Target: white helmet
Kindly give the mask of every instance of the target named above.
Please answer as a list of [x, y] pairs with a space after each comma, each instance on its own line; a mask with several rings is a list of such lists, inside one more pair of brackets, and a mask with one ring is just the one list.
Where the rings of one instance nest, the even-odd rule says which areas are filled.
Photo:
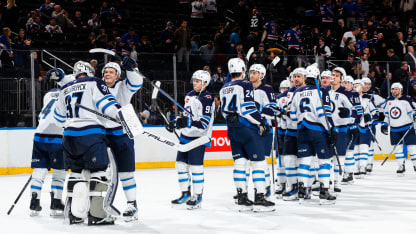
[[246, 67], [245, 64], [243, 60], [239, 58], [233, 58], [228, 61], [228, 67], [229, 73], [243, 73], [243, 79], [245, 76]]
[[107, 68], [112, 68], [116, 71], [116, 75], [119, 76], [121, 75], [121, 69], [119, 65], [120, 64], [118, 64], [114, 62], [109, 62], [103, 67], [102, 72], [103, 77], [104, 75], [106, 67]]
[[286, 79], [287, 80], [283, 80], [280, 84], [279, 88], [280, 92], [282, 88], [286, 88], [290, 89], [291, 87], [290, 81]]
[[354, 83], [354, 80], [352, 76], [349, 75], [348, 74], [344, 80], [344, 82], [347, 82]]
[[332, 73], [328, 70], [326, 70], [321, 73], [321, 77], [332, 77]]
[[362, 78], [362, 83], [365, 84], [371, 84], [372, 83], [370, 79], [366, 77]]
[[67, 74], [69, 75], [65, 75], [64, 78], [63, 78], [59, 81], [56, 83], [60, 86], [58, 87], [62, 87], [68, 83], [74, 80], [75, 80], [75, 75], [73, 74]]
[[259, 79], [261, 80], [265, 77], [266, 73], [266, 67], [265, 69], [264, 65], [260, 64], [254, 64], [250, 66], [249, 70], [250, 72], [252, 71], [256, 71], [260, 73], [260, 74], [264, 74], [262, 75], [264, 76]]
[[299, 68], [294, 69], [292, 73], [291, 72], [292, 77], [296, 74], [300, 74], [304, 76], [302, 77], [306, 77], [306, 72], [305, 68], [301, 67], [297, 67]]
[[289, 74], [289, 78], [288, 76], [287, 79], [292, 80], [293, 76], [293, 71]]
[[319, 81], [320, 77], [320, 72], [318, 68], [314, 65], [311, 65], [306, 68], [306, 78], [311, 78], [318, 79]]
[[357, 79], [353, 81], [354, 86], [356, 84], [361, 84], [359, 85], [363, 86], [362, 80], [361, 79]]
[[[209, 85], [211, 78], [210, 73], [204, 70], [198, 70], [194, 72], [191, 79], [193, 81], [194, 79], [199, 80], [201, 80], [203, 85], [203, 88], [207, 86]], [[206, 84], [204, 87], [204, 83], [206, 83]]]
[[391, 86], [391, 90], [396, 89], [403, 89], [403, 87], [401, 83], [397, 82], [393, 83]]
[[77, 79], [80, 74], [85, 74], [89, 77], [94, 77], [95, 73], [95, 71], [93, 67], [87, 62], [83, 61], [79, 61], [74, 64], [73, 74], [74, 74]]
[[341, 67], [337, 67], [333, 69], [332, 72], [336, 72], [335, 71], [340, 73], [341, 75], [341, 81], [345, 81], [344, 80], [346, 77], [347, 76], [346, 73], [345, 69]]

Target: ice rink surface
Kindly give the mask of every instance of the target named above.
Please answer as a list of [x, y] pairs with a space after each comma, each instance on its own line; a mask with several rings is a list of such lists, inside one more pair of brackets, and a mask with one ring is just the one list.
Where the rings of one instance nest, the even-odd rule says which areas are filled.
[[[116, 220], [116, 225], [106, 226], [69, 225], [61, 218], [55, 218], [49, 217], [50, 193], [50, 182], [51, 174], [48, 175], [42, 191], [41, 205], [43, 209], [38, 217], [29, 217], [29, 187], [9, 217], [6, 213], [29, 176], [25, 175], [0, 176], [0, 227], [1, 233], [39, 233], [43, 234], [70, 233], [106, 234], [131, 233], [198, 233], [286, 233], [290, 234], [301, 233], [344, 233], [348, 234], [371, 233], [389, 233], [412, 234], [416, 233], [416, 173], [411, 165], [411, 161], [407, 161], [405, 177], [396, 177], [395, 172], [398, 165], [394, 162], [387, 162], [382, 168], [379, 162], [375, 162], [374, 172], [364, 179], [356, 180], [353, 185], [343, 186], [335, 205], [320, 206], [317, 197], [301, 205], [297, 201], [287, 202], [277, 199], [276, 212], [268, 213], [255, 213], [249, 212], [241, 213], [236, 210], [232, 197], [235, 193], [232, 175], [232, 167], [206, 167], [205, 172], [205, 185], [202, 208], [198, 210], [189, 211], [184, 208], [171, 208], [170, 201], [180, 195], [175, 169], [158, 169], [136, 170], [136, 177], [138, 190], [139, 221], [127, 223], [120, 219]], [[124, 194], [120, 187], [115, 202], [116, 207], [123, 211], [126, 205]]]

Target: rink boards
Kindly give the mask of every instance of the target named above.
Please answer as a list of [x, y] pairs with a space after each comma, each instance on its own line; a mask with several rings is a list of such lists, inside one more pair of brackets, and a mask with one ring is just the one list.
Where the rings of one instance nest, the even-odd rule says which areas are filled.
[[[0, 175], [27, 173], [31, 172], [30, 165], [33, 143], [34, 128], [2, 128], [0, 132]], [[140, 136], [135, 139], [135, 154], [136, 169], [161, 168], [170, 168], [175, 166], [176, 153], [173, 149], [161, 144], [156, 141], [147, 138], [143, 136]], [[231, 155], [230, 143], [227, 137], [226, 125], [215, 125], [213, 129], [211, 141], [211, 147], [206, 150], [204, 166], [219, 166], [232, 165], [233, 161]], [[392, 150], [388, 136], [386, 136], [377, 131], [376, 136], [384, 152], [381, 152], [376, 146], [374, 159], [379, 160], [385, 159], [382, 153], [387, 154]], [[178, 140], [175, 135], [166, 131], [164, 126], [153, 126], [146, 127], [147, 131], [163, 136], [176, 141]], [[394, 154], [389, 158], [394, 160]], [[379, 126], [376, 127], [379, 130]]]

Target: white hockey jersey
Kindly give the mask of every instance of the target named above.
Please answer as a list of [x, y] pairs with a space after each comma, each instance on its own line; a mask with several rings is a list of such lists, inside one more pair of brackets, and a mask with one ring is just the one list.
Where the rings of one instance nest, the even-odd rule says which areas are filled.
[[104, 81], [94, 77], [84, 77], [69, 83], [62, 87], [59, 96], [54, 113], [54, 117], [58, 124], [65, 127], [63, 134], [65, 136], [81, 136], [93, 134], [106, 134], [105, 128], [103, 123], [96, 114], [89, 112], [75, 105], [80, 104], [88, 108], [98, 111], [111, 117], [116, 118], [118, 109], [122, 107], [115, 98], [109, 91]]
[[413, 122], [413, 116], [416, 115], [415, 110], [416, 106], [414, 102], [410, 97], [406, 96], [401, 96], [400, 98], [396, 98], [392, 96], [387, 99], [385, 104], [383, 108], [385, 112], [385, 118], [384, 122], [390, 125], [392, 132], [399, 132], [408, 130], [412, 126]]
[[[277, 108], [282, 112], [288, 109], [288, 99], [287, 95], [288, 91], [285, 91], [276, 97]], [[285, 135], [285, 134], [287, 127], [287, 123], [290, 119], [287, 115], [283, 114], [282, 115], [279, 119], [278, 117], [278, 127], [279, 135]]]
[[360, 128], [366, 127], [366, 125], [372, 124], [377, 118], [378, 120], [378, 109], [376, 108], [371, 96], [367, 94], [364, 93], [360, 98], [363, 110], [363, 115], [368, 115], [369, 114], [371, 118], [371, 121], [369, 122], [365, 122], [364, 118], [366, 118], [363, 116], [360, 120], [360, 125], [359, 123]]
[[[137, 68], [133, 71], [126, 71], [126, 78], [121, 79], [117, 80], [113, 86], [109, 88], [110, 92], [122, 106], [129, 104], [133, 95], [142, 87], [143, 83], [143, 76], [139, 73]], [[105, 125], [106, 129], [107, 135], [121, 135], [125, 134], [125, 133], [121, 125], [112, 121], [102, 118], [100, 118]]]
[[[297, 135], [297, 130], [298, 124], [297, 119], [287, 118], [286, 123], [286, 130], [285, 134], [288, 135], [296, 137]], [[286, 111], [290, 112], [290, 105], [292, 104], [293, 100], [294, 94], [298, 88], [297, 87], [293, 87], [289, 89], [287, 93], [287, 106]]]
[[274, 121], [274, 117], [276, 113], [276, 111], [277, 105], [273, 88], [270, 85], [262, 84], [258, 87], [254, 89], [254, 98], [256, 106], [261, 114], [261, 116], [265, 118], [267, 121], [268, 125], [272, 126], [272, 121]]
[[[334, 123], [338, 130], [338, 132], [345, 132], [348, 130], [349, 126], [355, 119], [356, 118], [358, 118], [356, 108], [351, 100], [353, 99], [353, 94], [349, 91], [344, 88], [344, 87], [340, 87], [336, 90], [331, 89], [329, 92], [330, 99], [332, 112], [332, 118]], [[339, 115], [339, 108], [347, 108], [349, 111], [349, 117], [345, 118], [341, 118]]]
[[[297, 126], [298, 129], [307, 128], [311, 130], [327, 132], [330, 128], [334, 126], [332, 119], [332, 110], [330, 101], [330, 97], [326, 89], [321, 89], [322, 98], [324, 107], [323, 108], [320, 100], [320, 96], [317, 89], [315, 85], [307, 85], [307, 86], [299, 88], [295, 92], [291, 103], [289, 107], [290, 114], [291, 120], [298, 123]], [[327, 117], [325, 119], [325, 112]]]
[[[215, 105], [213, 96], [207, 91], [204, 91], [200, 93], [192, 91], [186, 95], [185, 99], [185, 103], [184, 107], [192, 114], [192, 121], [187, 128], [182, 128], [181, 133], [180, 141], [183, 143], [187, 143], [191, 141], [196, 137], [205, 136], [211, 137], [212, 126], [214, 119], [214, 109]], [[183, 115], [190, 117], [190, 114], [184, 111]]]
[[225, 84], [220, 91], [221, 105], [221, 110], [224, 117], [227, 121], [227, 116], [231, 114], [238, 114], [240, 123], [252, 128], [258, 130], [258, 126], [261, 122], [261, 116], [255, 104], [254, 97], [254, 92], [252, 84], [248, 81], [244, 80], [235, 80]]

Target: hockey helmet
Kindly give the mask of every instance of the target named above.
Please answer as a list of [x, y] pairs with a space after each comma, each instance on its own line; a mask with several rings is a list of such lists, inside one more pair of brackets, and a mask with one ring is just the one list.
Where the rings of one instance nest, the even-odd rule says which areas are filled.
[[283, 88], [291, 88], [291, 86], [290, 81], [286, 79], [287, 80], [283, 80], [280, 84], [279, 89], [280, 90]]
[[305, 68], [301, 67], [297, 67], [299, 68], [294, 69], [292, 73], [291, 72], [292, 77], [296, 74], [300, 74], [304, 76], [305, 78], [306, 76], [306, 72]]
[[311, 65], [306, 68], [306, 78], [320, 79], [320, 72], [318, 68], [314, 65]]
[[203, 81], [202, 82], [202, 84], [206, 83], [206, 86], [202, 86], [204, 87], [208, 86], [210, 82], [211, 78], [210, 74], [208, 74], [210, 73], [204, 70], [198, 70], [194, 72], [192, 76], [191, 81], [195, 80], [194, 79]]
[[252, 71], [256, 71], [260, 73], [261, 74], [263, 74], [263, 77], [260, 77], [260, 81], [261, 80], [265, 77], [266, 73], [266, 67], [265, 69], [264, 65], [260, 64], [254, 64], [252, 65], [251, 65], [249, 70], [250, 72]]
[[120, 64], [118, 64], [114, 62], [110, 62], [108, 63], [103, 67], [102, 72], [102, 74], [104, 77], [105, 69], [109, 68], [113, 68], [116, 72], [116, 76], [120, 76], [121, 74], [121, 69], [119, 65]]
[[94, 77], [95, 73], [95, 71], [93, 67], [87, 62], [83, 61], [79, 61], [74, 64], [74, 71], [73, 73], [77, 79], [78, 77], [78, 76], [82, 74], [86, 74], [89, 77]]
[[396, 89], [401, 89], [402, 91], [403, 87], [402, 84], [398, 82], [396, 82], [391, 85], [391, 90]]
[[346, 73], [345, 69], [341, 67], [337, 67], [333, 69], [332, 72], [339, 72], [341, 75], [341, 82], [345, 80], [346, 76], [347, 76]]
[[330, 71], [328, 70], [326, 70], [321, 73], [321, 77], [331, 77], [332, 75]]
[[243, 79], [245, 76], [246, 67], [245, 64], [243, 60], [239, 58], [233, 58], [228, 61], [228, 67], [229, 73], [243, 73]]
[[354, 80], [352, 76], [347, 75], [345, 79], [344, 78], [344, 82], [347, 82], [354, 83]]
[[370, 79], [366, 77], [362, 78], [362, 83], [365, 84], [371, 84], [372, 83]]

